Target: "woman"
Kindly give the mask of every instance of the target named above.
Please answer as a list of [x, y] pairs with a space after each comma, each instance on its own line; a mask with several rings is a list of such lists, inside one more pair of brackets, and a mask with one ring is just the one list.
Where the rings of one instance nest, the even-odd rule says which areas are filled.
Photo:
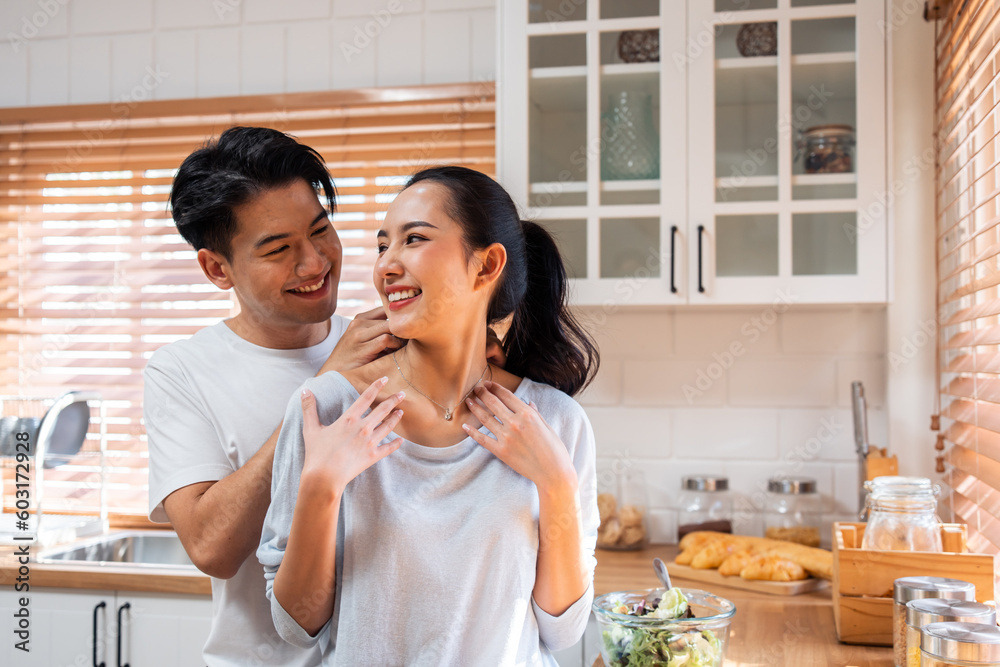
[[[301, 401], [290, 402], [274, 459], [271, 500], [259, 550], [276, 625], [285, 640], [301, 645], [323, 642], [327, 664], [438, 665], [556, 664], [550, 652], [575, 644], [582, 634], [590, 611], [597, 526], [593, 433], [581, 407], [569, 397], [589, 383], [599, 363], [596, 348], [565, 308], [565, 273], [551, 237], [537, 224], [520, 221], [509, 195], [493, 179], [462, 167], [441, 167], [418, 172], [392, 203], [378, 236], [378, 258], [373, 275], [394, 335], [408, 341], [403, 349], [343, 375], [332, 372], [306, 382]], [[505, 342], [506, 370], [486, 363], [486, 326], [511, 316]]]

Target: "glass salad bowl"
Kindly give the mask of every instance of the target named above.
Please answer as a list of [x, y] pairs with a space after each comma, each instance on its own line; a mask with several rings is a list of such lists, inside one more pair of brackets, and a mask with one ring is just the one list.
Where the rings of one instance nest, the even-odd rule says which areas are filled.
[[730, 601], [702, 590], [682, 588], [671, 589], [671, 594], [677, 590], [686, 598], [687, 606], [694, 617], [674, 617], [679, 613], [683, 613], [685, 608], [676, 606], [676, 594], [666, 597], [671, 604], [658, 611], [649, 611], [658, 606], [667, 591], [660, 589], [615, 592], [596, 597], [593, 607], [601, 632], [601, 652], [606, 667], [661, 665], [668, 667], [722, 667], [728, 645], [731, 621], [736, 611], [735, 605]]

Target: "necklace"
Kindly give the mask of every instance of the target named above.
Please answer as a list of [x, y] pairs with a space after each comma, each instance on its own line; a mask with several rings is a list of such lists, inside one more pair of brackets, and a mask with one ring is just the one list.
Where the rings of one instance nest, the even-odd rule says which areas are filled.
[[[469, 391], [459, 402], [453, 409], [442, 405], [423, 392], [411, 382], [406, 377], [398, 363], [396, 356], [396, 349], [392, 353], [392, 358], [400, 375], [409, 386], [436, 405], [444, 410], [444, 419], [449, 422], [452, 418], [454, 409], [460, 405], [467, 399], [482, 380], [486, 373], [487, 369], [490, 369], [489, 362], [478, 380]], [[492, 370], [490, 372], [492, 379]]]

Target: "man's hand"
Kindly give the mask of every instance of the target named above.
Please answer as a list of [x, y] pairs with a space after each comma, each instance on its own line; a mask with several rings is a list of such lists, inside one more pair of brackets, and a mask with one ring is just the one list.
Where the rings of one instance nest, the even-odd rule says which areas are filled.
[[352, 320], [330, 356], [321, 368], [317, 375], [333, 370], [341, 372], [360, 367], [404, 345], [404, 341], [393, 336], [390, 332], [384, 309], [380, 306], [359, 314]]

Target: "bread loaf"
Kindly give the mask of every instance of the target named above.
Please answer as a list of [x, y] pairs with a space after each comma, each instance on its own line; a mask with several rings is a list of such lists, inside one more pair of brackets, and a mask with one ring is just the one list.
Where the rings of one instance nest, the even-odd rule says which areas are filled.
[[753, 557], [740, 573], [741, 578], [749, 580], [792, 581], [806, 579], [808, 575], [803, 567], [794, 561], [769, 554], [760, 554]]
[[721, 563], [717, 571], [724, 576], [739, 576], [744, 567], [746, 567], [757, 553], [751, 549], [745, 549], [734, 553]]
[[[749, 552], [758, 555], [765, 555], [795, 563], [810, 575], [826, 579], [832, 579], [833, 559], [830, 551], [785, 541], [759, 537], [741, 536], [705, 531], [691, 532], [682, 540], [680, 545], [682, 550], [675, 560], [676, 563], [703, 569], [708, 568], [719, 568], [736, 553]], [[735, 560], [726, 567], [726, 573], [733, 571], [739, 561]]]

